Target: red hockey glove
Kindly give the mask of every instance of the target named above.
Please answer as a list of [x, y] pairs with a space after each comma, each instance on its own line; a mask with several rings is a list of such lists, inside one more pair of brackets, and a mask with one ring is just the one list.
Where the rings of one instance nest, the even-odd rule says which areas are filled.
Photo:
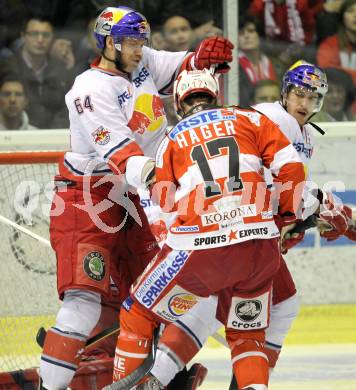
[[[300, 223], [304, 223], [303, 221], [299, 220], [294, 216], [281, 217], [280, 215], [275, 215], [275, 222], [281, 233], [281, 254], [285, 254], [293, 247], [303, 240], [305, 235], [304, 231], [296, 233], [291, 233]], [[310, 227], [308, 226], [306, 229]]]
[[210, 37], [203, 40], [198, 47], [195, 52], [194, 59], [194, 65], [196, 69], [201, 70], [204, 68], [210, 68], [211, 65], [218, 65], [216, 69], [215, 68], [215, 73], [224, 73], [228, 72], [230, 68], [227, 62], [232, 62], [232, 50], [234, 46], [228, 39], [221, 37]]
[[319, 217], [321, 221], [319, 225], [320, 236], [321, 236], [327, 239], [327, 241], [332, 241], [337, 239], [347, 231], [348, 227], [348, 217], [345, 210], [345, 206], [336, 203], [331, 193], [327, 193], [325, 198], [320, 206], [320, 210]]
[[288, 227], [285, 233], [290, 230], [292, 230], [295, 226], [296, 222], [298, 221], [295, 215], [287, 216], [282, 216], [278, 214], [276, 215], [274, 215], [274, 221], [278, 228], [281, 233], [283, 228]]
[[346, 237], [352, 241], [356, 241], [356, 227], [350, 227], [344, 234]]
[[[302, 240], [304, 236], [304, 233], [296, 233], [291, 236], [288, 232], [294, 229], [296, 225], [297, 220], [296, 216], [292, 215], [293, 216], [288, 216], [274, 215], [274, 219], [277, 226], [280, 231], [281, 253], [286, 254], [291, 247], [295, 245], [292, 241], [298, 239], [301, 234], [303, 235]], [[300, 241], [298, 240], [296, 243]]]
[[351, 208], [345, 205], [344, 206], [344, 210], [348, 218], [348, 229], [344, 234], [346, 237], [353, 241], [356, 241], [356, 222], [353, 220], [352, 215], [353, 213]]
[[303, 241], [305, 234], [304, 232], [298, 233], [293, 233], [291, 234], [287, 232], [285, 235], [281, 244], [281, 250], [282, 254], [286, 254], [288, 251], [290, 249], [302, 241]]

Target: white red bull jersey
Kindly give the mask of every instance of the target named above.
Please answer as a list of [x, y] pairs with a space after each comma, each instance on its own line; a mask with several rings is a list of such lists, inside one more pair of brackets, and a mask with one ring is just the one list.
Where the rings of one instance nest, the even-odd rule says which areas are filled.
[[300, 199], [304, 180], [304, 169], [297, 152], [279, 128], [265, 116], [255, 111], [230, 107], [205, 110], [194, 114], [178, 123], [169, 133], [158, 149], [156, 157], [156, 171], [157, 183], [153, 190], [153, 198], [158, 199], [163, 212], [171, 211], [177, 214], [175, 222], [169, 227], [166, 244], [175, 249], [196, 250], [229, 245], [253, 239], [266, 239], [279, 236], [279, 232], [274, 222], [270, 194], [263, 176], [263, 166], [268, 167], [275, 176], [275, 181], [282, 183], [290, 182], [290, 187], [281, 193], [279, 206], [281, 214], [294, 211], [293, 202], [299, 203], [294, 190], [298, 182]]
[[307, 124], [301, 128], [295, 118], [286, 111], [278, 101], [271, 103], [261, 103], [253, 106], [256, 110], [264, 114], [278, 126], [294, 147], [305, 167], [306, 172], [308, 172], [308, 166], [313, 153], [315, 138], [314, 140], [313, 128], [311, 125]]
[[[304, 165], [307, 180], [310, 180], [309, 166], [314, 149], [315, 139], [313, 131], [315, 129], [309, 124], [300, 127], [296, 119], [286, 111], [278, 101], [271, 103], [261, 103], [254, 106], [254, 108], [265, 115], [274, 122], [278, 126], [294, 147]], [[306, 185], [304, 196], [304, 206], [308, 208], [304, 213], [304, 218], [314, 213], [319, 204], [314, 197], [310, 195], [310, 189], [314, 186], [310, 183]], [[268, 185], [272, 185], [272, 176], [269, 170], [265, 169], [265, 179]]]
[[66, 95], [65, 100], [69, 111], [71, 146], [71, 151], [67, 152], [59, 169], [62, 176], [77, 180], [84, 176], [98, 176], [125, 171], [126, 161], [131, 155], [143, 155], [154, 158], [158, 146], [165, 134], [167, 122], [162, 102], [159, 96], [168, 94], [180, 66], [187, 52], [172, 52], [158, 51], [144, 47], [142, 60], [130, 78], [125, 74], [118, 71], [107, 71], [93, 64], [91, 68], [77, 77], [72, 88]]

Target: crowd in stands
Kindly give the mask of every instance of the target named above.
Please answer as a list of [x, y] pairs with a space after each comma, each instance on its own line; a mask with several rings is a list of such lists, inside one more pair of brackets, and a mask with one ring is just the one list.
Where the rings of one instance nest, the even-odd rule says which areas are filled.
[[[238, 62], [239, 66], [239, 103], [244, 106], [264, 101], [279, 100], [279, 86], [277, 82], [288, 67], [300, 58], [316, 63], [325, 69], [329, 80], [329, 92], [326, 96], [323, 110], [313, 119], [320, 121], [337, 121], [356, 120], [355, 88], [356, 84], [356, 0], [253, 0], [239, 2]], [[98, 11], [108, 6], [117, 5], [117, 1], [103, 0], [15, 0], [0, 0], [0, 129], [63, 128], [68, 127], [68, 118], [63, 97], [70, 88], [76, 75], [89, 68], [91, 62], [99, 54], [92, 32]], [[119, 3], [141, 11], [150, 20], [152, 31], [151, 44], [154, 49], [172, 51], [193, 50], [204, 37], [222, 34], [222, 3], [210, 0], [192, 2], [184, 0], [167, 2], [155, 0], [135, 1], [119, 1]], [[171, 99], [165, 99], [164, 104], [170, 124], [177, 123]]]

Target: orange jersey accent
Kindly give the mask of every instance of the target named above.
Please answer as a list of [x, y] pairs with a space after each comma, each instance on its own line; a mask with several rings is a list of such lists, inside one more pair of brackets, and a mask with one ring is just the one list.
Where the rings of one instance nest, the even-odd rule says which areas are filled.
[[275, 185], [283, 185], [279, 201], [279, 212], [283, 214], [289, 212], [294, 214], [299, 205], [305, 177], [303, 166], [297, 153], [286, 137], [276, 125], [265, 116], [251, 109], [246, 110], [235, 107], [204, 110], [187, 117], [175, 126], [159, 147], [156, 157], [156, 169], [157, 183], [153, 190], [153, 197], [158, 199], [163, 210], [177, 212], [177, 218], [168, 231], [167, 244], [175, 249], [199, 249], [229, 245], [252, 239], [263, 239], [277, 237], [279, 233], [274, 221], [270, 194], [263, 177], [263, 166], [270, 169], [275, 178]]

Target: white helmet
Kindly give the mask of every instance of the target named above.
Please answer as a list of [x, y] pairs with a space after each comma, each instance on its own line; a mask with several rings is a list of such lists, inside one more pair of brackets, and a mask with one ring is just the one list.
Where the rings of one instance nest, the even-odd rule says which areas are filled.
[[174, 97], [174, 107], [178, 117], [181, 118], [182, 108], [181, 104], [189, 95], [200, 92], [209, 94], [215, 99], [217, 99], [219, 92], [219, 86], [217, 78], [207, 69], [199, 70], [189, 71], [185, 70], [181, 72], [177, 78], [174, 83], [174, 89], [173, 93]]

